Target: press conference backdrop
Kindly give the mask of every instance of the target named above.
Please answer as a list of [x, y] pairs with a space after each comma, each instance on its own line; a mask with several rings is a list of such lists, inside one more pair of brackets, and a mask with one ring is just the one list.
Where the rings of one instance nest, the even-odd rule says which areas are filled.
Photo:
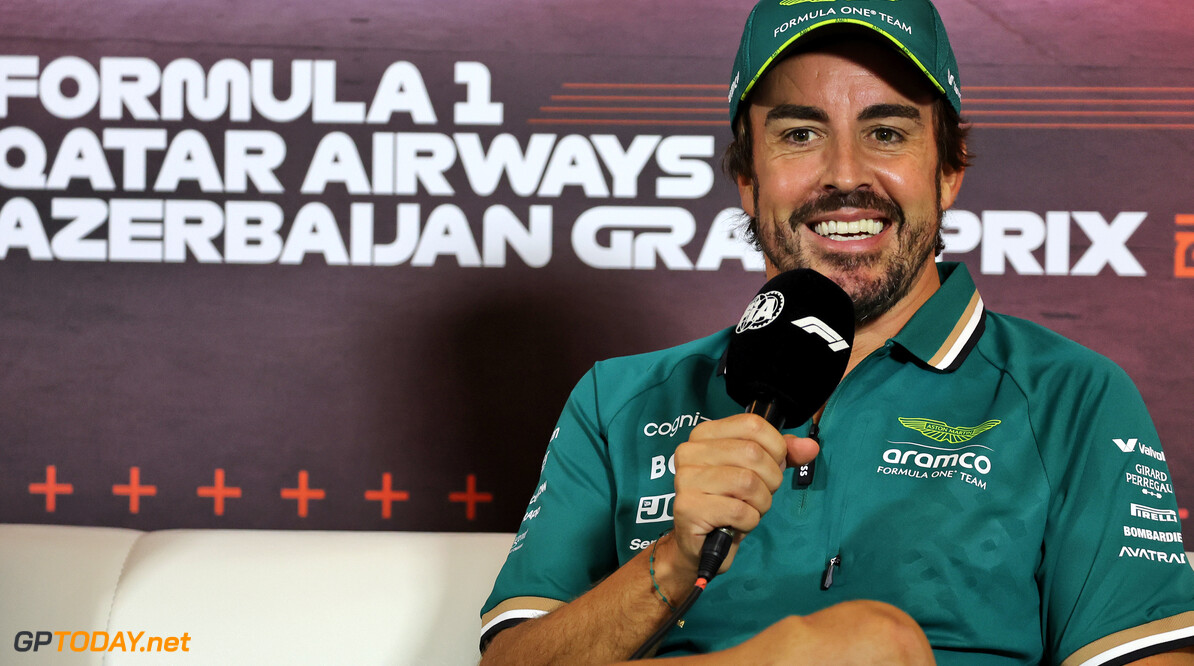
[[[481, 531], [513, 531], [524, 515], [556, 417], [574, 381], [597, 359], [666, 347], [727, 327], [762, 282], [761, 259], [736, 239], [737, 191], [719, 172], [718, 157], [727, 143], [727, 78], [748, 2], [375, 1], [131, 0], [79, 3], [8, 0], [0, 34], [0, 521], [125, 526]], [[976, 162], [947, 221], [947, 259], [967, 262], [990, 308], [1035, 320], [1116, 360], [1136, 379], [1159, 429], [1173, 478], [1141, 486], [1143, 502], [1175, 491], [1180, 507], [1194, 502], [1194, 311], [1194, 183], [1188, 166], [1194, 147], [1194, 4], [1171, 1], [941, 1], [957, 49]], [[669, 437], [686, 415], [660, 413], [648, 436]], [[1154, 446], [1145, 436], [1126, 432], [1120, 445]]]

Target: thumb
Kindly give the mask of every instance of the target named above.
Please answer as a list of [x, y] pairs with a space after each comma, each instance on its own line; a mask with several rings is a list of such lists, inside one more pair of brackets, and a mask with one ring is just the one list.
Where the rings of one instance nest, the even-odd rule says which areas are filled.
[[810, 438], [800, 437], [793, 435], [784, 435], [787, 446], [787, 464], [794, 467], [807, 464], [815, 458], [819, 452], [820, 447], [817, 441]]

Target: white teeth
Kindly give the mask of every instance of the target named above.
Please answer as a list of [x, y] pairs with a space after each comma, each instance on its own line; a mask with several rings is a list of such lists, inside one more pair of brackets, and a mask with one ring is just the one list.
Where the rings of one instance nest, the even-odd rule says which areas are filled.
[[821, 236], [828, 237], [834, 240], [856, 240], [873, 236], [881, 232], [883, 228], [883, 222], [872, 219], [865, 219], [848, 222], [831, 220], [817, 223], [813, 228], [814, 232]]

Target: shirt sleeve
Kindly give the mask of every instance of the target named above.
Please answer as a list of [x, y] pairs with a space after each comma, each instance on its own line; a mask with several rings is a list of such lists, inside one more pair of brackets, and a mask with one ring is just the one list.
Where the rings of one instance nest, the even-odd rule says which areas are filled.
[[613, 527], [614, 495], [607, 447], [599, 420], [594, 370], [590, 370], [573, 390], [549, 442], [538, 481], [506, 561], [499, 574], [492, 592], [482, 609], [482, 650], [498, 632], [515, 624], [544, 614], [582, 594], [618, 566]]
[[1162, 446], [1140, 395], [1124, 371], [1101, 357], [1064, 386], [1053, 385], [1048, 405], [1049, 415], [1033, 421], [1041, 424], [1042, 456], [1052, 489], [1038, 581], [1041, 589], [1043, 634], [1053, 662], [1066, 666], [1120, 664], [1194, 643], [1194, 573], [1186, 560], [1177, 505]]

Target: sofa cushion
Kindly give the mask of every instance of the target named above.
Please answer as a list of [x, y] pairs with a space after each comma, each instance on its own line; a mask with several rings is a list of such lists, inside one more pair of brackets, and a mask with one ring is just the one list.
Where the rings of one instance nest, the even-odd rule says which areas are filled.
[[[168, 636], [181, 639], [173, 644], [178, 663], [213, 664], [474, 664], [478, 659], [479, 612], [512, 540], [512, 534], [202, 530], [167, 530], [142, 534], [129, 530], [2, 525], [0, 529], [0, 566], [5, 572], [0, 608], [9, 642], [18, 630], [133, 632], [145, 632], [134, 651], [60, 653], [81, 663], [130, 664], [147, 664], [139, 652], [154, 635], [163, 639], [150, 648], [169, 649]], [[72, 571], [72, 582], [52, 583], [52, 571]], [[17, 584], [7, 580], [11, 571], [22, 571]]]

